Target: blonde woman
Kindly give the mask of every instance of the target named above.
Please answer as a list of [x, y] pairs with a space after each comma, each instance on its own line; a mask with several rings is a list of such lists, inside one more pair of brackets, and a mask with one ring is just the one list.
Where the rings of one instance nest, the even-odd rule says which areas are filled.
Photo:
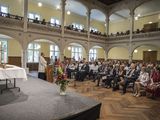
[[138, 79], [136, 80], [135, 85], [135, 92], [134, 96], [139, 97], [140, 97], [141, 93], [140, 95], [141, 86], [142, 87], [148, 86], [147, 85], [149, 81], [149, 73], [146, 72], [146, 67], [143, 66], [141, 69], [141, 71]]

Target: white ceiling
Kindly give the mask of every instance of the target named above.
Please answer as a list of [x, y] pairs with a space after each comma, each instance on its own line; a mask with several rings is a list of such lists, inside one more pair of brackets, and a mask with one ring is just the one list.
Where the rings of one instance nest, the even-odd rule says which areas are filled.
[[[160, 0], [151, 0], [151, 1], [144, 4], [137, 8], [135, 12], [136, 15], [141, 14], [141, 16], [144, 16], [157, 11], [160, 11]], [[86, 16], [86, 11], [87, 13], [86, 7], [81, 3], [76, 0], [67, 0], [66, 9], [66, 10], [70, 10], [70, 11], [83, 16]], [[123, 10], [116, 12], [117, 13], [111, 15], [110, 18], [111, 21], [117, 21], [125, 19], [129, 17], [129, 10]], [[60, 5], [61, 1], [62, 0], [29, 0], [31, 3], [31, 1], [34, 2], [42, 2], [42, 3], [50, 6], [56, 8], [57, 5]], [[91, 15], [91, 19], [94, 19], [105, 22], [105, 16], [101, 11], [97, 10], [92, 10], [91, 13], [92, 13]]]
[[[151, 0], [151, 1], [144, 4], [137, 8], [135, 12], [137, 14], [135, 15], [141, 14], [141, 16], [145, 16], [144, 15], [158, 11], [160, 11], [160, 0]], [[66, 10], [70, 10], [70, 11], [83, 16], [86, 16], [86, 13], [87, 11], [84, 5], [79, 2], [78, 2], [75, 0], [67, 0], [66, 9]], [[123, 10], [116, 12], [117, 13], [111, 15], [110, 18], [111, 21], [117, 21], [121, 20], [126, 19], [129, 17], [129, 10]], [[105, 22], [105, 16], [101, 11], [97, 10], [92, 10], [91, 13], [91, 19], [94, 19]], [[60, 2], [61, 0], [33, 0], [37, 2], [42, 2], [44, 4], [49, 5], [55, 7], [58, 5], [60, 5]], [[31, 0], [29, 1], [34, 1], [32, 0]]]
[[159, 12], [160, 14], [160, 0], [150, 0], [152, 1], [143, 4], [135, 10], [135, 14], [138, 15], [136, 14], [141, 14], [143, 16], [148, 15], [150, 13]]
[[105, 17], [104, 13], [103, 13], [100, 11], [96, 9], [93, 9], [91, 12], [91, 19], [100, 20], [98, 21], [103, 21], [104, 22], [106, 18]]

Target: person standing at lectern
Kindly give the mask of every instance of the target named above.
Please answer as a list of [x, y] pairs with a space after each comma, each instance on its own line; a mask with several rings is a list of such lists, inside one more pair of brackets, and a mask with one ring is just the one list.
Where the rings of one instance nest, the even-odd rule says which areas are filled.
[[45, 70], [47, 66], [47, 62], [44, 57], [44, 53], [42, 52], [40, 57], [39, 60], [38, 73], [38, 78], [45, 80], [46, 80], [46, 77]]

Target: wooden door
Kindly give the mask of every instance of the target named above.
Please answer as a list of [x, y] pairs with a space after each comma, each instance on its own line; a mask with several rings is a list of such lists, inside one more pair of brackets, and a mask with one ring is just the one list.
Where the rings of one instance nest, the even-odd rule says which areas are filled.
[[143, 51], [143, 61], [146, 62], [156, 62], [157, 60], [157, 51]]

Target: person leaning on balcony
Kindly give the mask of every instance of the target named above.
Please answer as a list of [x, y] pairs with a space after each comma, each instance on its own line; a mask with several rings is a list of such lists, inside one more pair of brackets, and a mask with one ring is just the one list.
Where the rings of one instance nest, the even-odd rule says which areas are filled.
[[39, 23], [39, 21], [37, 17], [33, 20], [33, 23]]
[[47, 62], [44, 57], [44, 53], [42, 51], [40, 58], [39, 56], [39, 60], [38, 73], [38, 78], [45, 80], [46, 80], [46, 77], [45, 70], [47, 66]]
[[41, 23], [41, 24], [46, 25], [46, 22], [44, 18]]

